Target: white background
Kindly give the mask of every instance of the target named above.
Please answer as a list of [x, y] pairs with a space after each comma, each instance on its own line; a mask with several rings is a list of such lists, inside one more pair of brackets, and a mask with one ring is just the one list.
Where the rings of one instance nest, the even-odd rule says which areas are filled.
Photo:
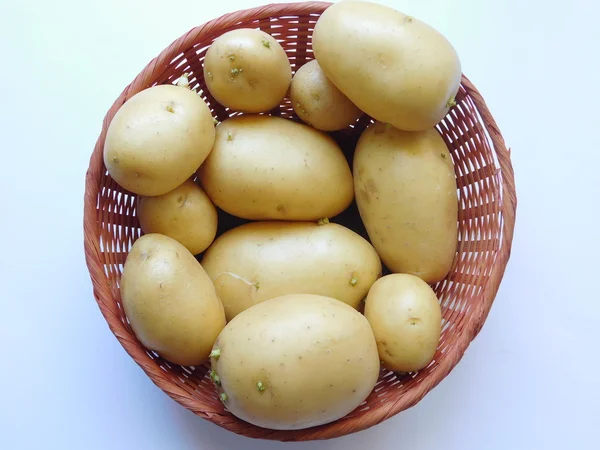
[[598, 12], [592, 0], [557, 2], [530, 0], [392, 0], [382, 1], [428, 22], [446, 34], [461, 55], [464, 71], [480, 89], [513, 151], [519, 201], [513, 255], [489, 319], [457, 368], [416, 407], [362, 433], [331, 441], [301, 444], [284, 444], [244, 439], [199, 419], [163, 394], [128, 356], [110, 332], [95, 303], [83, 254], [82, 212], [85, 171], [105, 113], [119, 93], [156, 54], [189, 29], [226, 12], [259, 5], [259, 0], [167, 2], [163, 1], [1, 0], [0, 5], [0, 265], [0, 449], [278, 449], [351, 450], [360, 448], [438, 450], [598, 449], [597, 430], [600, 423], [600, 367], [596, 327], [600, 322], [600, 296], [597, 285], [600, 253], [599, 186], [600, 143], [598, 125], [600, 66]]

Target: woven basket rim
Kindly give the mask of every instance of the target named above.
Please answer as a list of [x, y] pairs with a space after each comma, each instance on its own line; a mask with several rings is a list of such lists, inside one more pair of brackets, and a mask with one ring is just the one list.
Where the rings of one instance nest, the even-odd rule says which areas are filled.
[[158, 367], [148, 355], [139, 351], [140, 345], [127, 329], [121, 320], [102, 263], [100, 241], [101, 234], [97, 210], [97, 202], [102, 178], [104, 174], [103, 145], [107, 128], [118, 109], [129, 97], [148, 87], [168, 69], [171, 62], [184, 51], [198, 42], [200, 36], [211, 35], [242, 21], [265, 19], [274, 16], [320, 14], [332, 3], [322, 2], [305, 2], [301, 3], [271, 4], [226, 14], [192, 29], [174, 41], [146, 66], [122, 92], [108, 111], [103, 121], [102, 130], [97, 140], [86, 175], [84, 201], [84, 240], [85, 258], [92, 282], [94, 297], [110, 329], [127, 352], [158, 387], [183, 406], [198, 415], [228, 430], [251, 437], [280, 440], [302, 440], [325, 439], [342, 436], [368, 428], [414, 405], [450, 373], [481, 329], [488, 315], [505, 271], [510, 255], [515, 223], [517, 201], [514, 176], [510, 155], [500, 131], [483, 98], [467, 77], [463, 75], [462, 86], [473, 101], [490, 140], [498, 161], [502, 191], [500, 202], [500, 211], [502, 215], [502, 240], [490, 273], [482, 292], [483, 301], [476, 312], [476, 320], [471, 320], [468, 327], [462, 329], [459, 343], [446, 354], [427, 381], [417, 384], [399, 400], [387, 403], [384, 408], [373, 409], [363, 415], [343, 418], [334, 423], [309, 429], [289, 432], [263, 429], [259, 432], [249, 432], [244, 429], [248, 425], [218, 411], [199, 407], [186, 391], [174, 384], [166, 373]]

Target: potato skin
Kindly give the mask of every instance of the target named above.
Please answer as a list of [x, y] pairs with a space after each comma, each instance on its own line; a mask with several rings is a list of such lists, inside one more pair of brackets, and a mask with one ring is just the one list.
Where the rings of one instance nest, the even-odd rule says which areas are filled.
[[326, 297], [304, 294], [294, 294], [277, 298], [258, 304], [238, 315], [222, 331], [215, 344], [221, 356], [211, 358], [212, 368], [220, 380], [219, 391], [227, 409], [241, 419], [261, 427], [279, 430], [301, 429], [331, 422], [348, 414], [365, 400], [374, 387], [379, 375], [379, 362], [375, 340], [369, 323], [360, 313], [344, 303]]
[[290, 89], [290, 99], [295, 112], [301, 120], [317, 129], [325, 131], [334, 131], [343, 129], [356, 122], [363, 112], [347, 98], [325, 75], [315, 59], [300, 67], [293, 77]]
[[194, 255], [203, 252], [213, 241], [216, 235], [218, 218], [216, 209], [202, 188], [190, 179], [180, 186], [161, 196], [146, 197], [142, 196], [138, 198], [137, 215], [142, 229], [146, 234], [153, 233], [158, 233], [166, 235], [178, 241], [188, 249]]
[[260, 30], [247, 28], [233, 30], [225, 33], [215, 40], [208, 50], [204, 62], [204, 76], [208, 90], [219, 103], [231, 109], [248, 113], [266, 112], [278, 106], [284, 98], [291, 82], [292, 74], [291, 68], [287, 55], [279, 43], [270, 35]]
[[461, 79], [461, 65], [455, 50], [445, 37], [429, 25], [386, 6], [360, 1], [335, 3], [321, 15], [315, 26], [312, 42], [315, 56], [327, 76], [355, 105], [375, 119], [409, 131], [418, 131], [433, 128], [447, 113], [457, 93]]
[[203, 256], [202, 265], [213, 282], [218, 295], [224, 306], [228, 321], [254, 304], [287, 294], [301, 293], [322, 295], [342, 301], [357, 309], [371, 286], [381, 274], [381, 262], [374, 248], [363, 238], [349, 229], [334, 223], [323, 225], [307, 222], [252, 222], [233, 229], [220, 236]]
[[213, 202], [220, 208], [237, 217], [253, 220], [280, 220], [309, 221], [337, 215], [349, 206], [353, 198], [352, 175], [348, 164], [340, 148], [331, 137], [308, 126], [277, 117], [252, 115], [229, 118], [217, 126], [217, 135], [213, 149], [197, 173], [202, 185]]
[[380, 358], [384, 367], [391, 371], [411, 372], [423, 369], [430, 363], [433, 358], [439, 342], [441, 333], [441, 310], [437, 297], [429, 285], [416, 276], [407, 274], [391, 274], [381, 278], [373, 285], [366, 299], [364, 313], [372, 328], [376, 339]]
[[458, 205], [456, 180], [450, 154], [443, 140], [435, 129], [422, 132], [405, 132], [381, 123], [375, 123], [362, 134], [357, 145], [353, 161], [354, 182], [358, 209], [371, 241], [384, 263], [392, 272], [409, 273], [419, 276], [428, 283], [435, 283], [445, 278], [451, 268], [456, 251], [458, 236]]
[[129, 99], [116, 113], [108, 128], [104, 148], [104, 162], [112, 178], [124, 188], [139, 195], [152, 196], [165, 194], [180, 185], [194, 173], [210, 152], [215, 138], [215, 132], [213, 120], [210, 110], [202, 98], [187, 88], [170, 85], [160, 85], [143, 90]]
[[159, 234], [148, 234], [139, 238], [132, 247], [125, 262], [120, 288], [123, 307], [135, 334], [145, 347], [156, 352], [164, 358], [176, 364], [185, 365], [198, 365], [205, 362], [218, 335], [225, 325], [225, 319], [223, 307], [208, 276], [192, 254], [182, 245], [173, 239]]

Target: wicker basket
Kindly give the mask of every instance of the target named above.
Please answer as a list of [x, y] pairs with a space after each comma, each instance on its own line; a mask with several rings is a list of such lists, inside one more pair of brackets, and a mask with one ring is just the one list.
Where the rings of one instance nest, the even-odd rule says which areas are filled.
[[[207, 48], [213, 40], [226, 31], [242, 27], [257, 27], [273, 35], [287, 51], [294, 69], [312, 59], [311, 35], [315, 22], [330, 3], [309, 2], [271, 5], [229, 14], [193, 29], [174, 42], [147, 66], [120, 95], [105, 117], [101, 133], [93, 152], [86, 178], [84, 222], [85, 254], [97, 302], [110, 328], [125, 349], [157, 386], [182, 405], [201, 417], [236, 433], [250, 437], [290, 441], [334, 438], [368, 428], [414, 405], [452, 370], [483, 325], [501, 281], [510, 253], [516, 210], [516, 195], [510, 157], [500, 133], [482, 97], [468, 79], [464, 77], [457, 99], [458, 104], [438, 126], [451, 152], [459, 188], [459, 244], [453, 268], [447, 278], [434, 286], [443, 306], [444, 325], [441, 341], [433, 363], [417, 374], [401, 375], [382, 370], [377, 386], [365, 403], [347, 416], [331, 424], [299, 431], [275, 431], [259, 428], [239, 420], [224, 409], [207, 375], [207, 367], [181, 367], [170, 364], [146, 349], [139, 343], [128, 324], [120, 305], [119, 280], [128, 250], [141, 233], [135, 211], [135, 196], [119, 187], [109, 176], [103, 163], [102, 153], [107, 128], [119, 107], [134, 94], [155, 84], [171, 83], [185, 72], [191, 73], [191, 85], [201, 89], [216, 118], [223, 120], [231, 114], [227, 109], [217, 104], [206, 90], [203, 79], [202, 62]], [[371, 121], [365, 115], [356, 125], [335, 135], [349, 157], [360, 133]], [[288, 100], [272, 113], [295, 119]], [[220, 231], [228, 224], [223, 221]]]

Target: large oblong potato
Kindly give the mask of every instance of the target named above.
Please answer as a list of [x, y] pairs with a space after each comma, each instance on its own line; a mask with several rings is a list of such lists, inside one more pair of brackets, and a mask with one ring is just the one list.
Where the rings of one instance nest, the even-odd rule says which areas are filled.
[[200, 96], [187, 88], [170, 85], [159, 85], [141, 91], [124, 103], [115, 115], [108, 128], [104, 148], [104, 161], [110, 175], [122, 187], [139, 195], [152, 196], [165, 194], [180, 185], [194, 173], [210, 152], [215, 138], [214, 122], [208, 106]]
[[236, 316], [221, 332], [211, 355], [212, 370], [211, 377], [216, 382], [220, 397], [229, 411], [239, 418], [260, 427], [281, 430], [301, 429], [332, 422], [348, 414], [362, 403], [373, 389], [378, 379], [380, 366], [375, 339], [369, 323], [360, 313], [344, 303], [327, 297], [304, 294], [296, 294], [276, 298], [256, 305]]
[[345, 1], [331, 5], [319, 18], [314, 29], [312, 44], [315, 56], [327, 77], [358, 107], [375, 119], [409, 131], [418, 131], [432, 128], [443, 118], [454, 103], [461, 79], [461, 65], [455, 50], [445, 37], [429, 25], [386, 6], [360, 1]]
[[137, 338], [147, 348], [156, 352], [164, 358], [176, 364], [198, 366], [206, 360], [218, 335], [225, 325], [225, 319], [223, 307], [217, 296], [211, 280], [192, 254], [182, 245], [173, 239], [160, 234], [147, 234], [135, 241], [126, 259], [120, 285], [121, 298], [125, 313]]
[[371, 286], [381, 274], [381, 262], [374, 248], [363, 238], [349, 229], [333, 223], [323, 225], [307, 222], [252, 222], [233, 229], [220, 236], [205, 253], [202, 260], [202, 265], [213, 282], [219, 297], [223, 303], [228, 321], [254, 304], [287, 294], [301, 293], [322, 295], [334, 298], [357, 308]]
[[245, 115], [227, 119], [217, 126], [217, 134], [213, 150], [198, 171], [199, 179], [207, 194], [218, 207], [237, 217], [253, 220], [284, 220], [307, 221], [336, 216], [349, 206], [353, 198], [352, 176], [348, 163], [340, 148], [331, 137], [308, 126], [274, 116]]
[[219, 103], [231, 109], [248, 113], [266, 112], [279, 105], [285, 97], [291, 81], [292, 75], [291, 67], [287, 55], [278, 41], [268, 34], [258, 29], [243, 28], [226, 32], [215, 40], [209, 48], [205, 57], [203, 70], [207, 88]]
[[218, 219], [216, 209], [202, 188], [190, 179], [165, 195], [148, 197], [139, 196], [137, 207], [137, 214], [143, 233], [158, 233], [166, 235], [178, 241], [188, 249], [194, 255], [203, 252], [213, 241], [217, 232]]
[[358, 209], [371, 241], [384, 263], [392, 272], [409, 273], [418, 276], [429, 283], [435, 283], [445, 278], [452, 265], [456, 250], [458, 237], [458, 204], [456, 178], [450, 154], [444, 141], [435, 129], [421, 132], [406, 132], [378, 122], [370, 126], [361, 136], [356, 147], [353, 164], [354, 182]]
[[442, 314], [438, 299], [430, 286], [418, 277], [408, 274], [392, 274], [383, 277], [373, 284], [365, 302], [365, 316], [371, 325], [375, 336], [381, 361], [384, 367], [389, 370], [403, 372], [411, 372], [423, 369], [432, 361], [440, 339]]

